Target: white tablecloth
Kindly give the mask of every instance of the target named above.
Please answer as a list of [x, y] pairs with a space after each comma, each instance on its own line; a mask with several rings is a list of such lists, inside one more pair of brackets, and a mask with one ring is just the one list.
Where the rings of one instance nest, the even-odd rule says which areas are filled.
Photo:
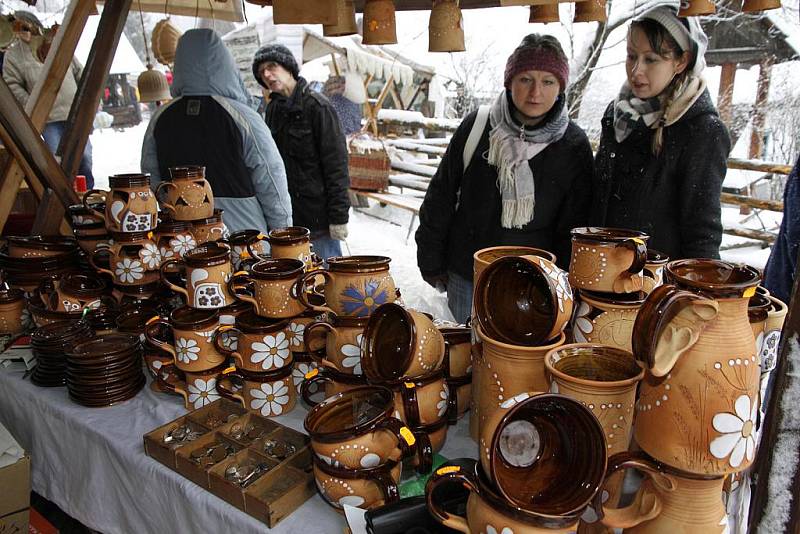
[[[261, 523], [144, 454], [142, 435], [186, 413], [181, 398], [152, 392], [147, 386], [135, 398], [120, 405], [106, 408], [85, 408], [70, 401], [65, 387], [43, 388], [35, 386], [19, 372], [0, 372], [0, 423], [6, 426], [32, 458], [32, 488], [85, 525], [106, 534], [172, 532], [200, 533], [215, 532], [290, 532], [341, 533], [346, 521], [316, 494], [272, 530]], [[456, 426], [450, 428], [443, 455], [449, 458], [467, 456], [476, 457], [477, 447], [468, 437], [468, 417], [464, 417]], [[276, 419], [280, 423], [300, 431], [307, 410], [299, 404], [290, 414]]]

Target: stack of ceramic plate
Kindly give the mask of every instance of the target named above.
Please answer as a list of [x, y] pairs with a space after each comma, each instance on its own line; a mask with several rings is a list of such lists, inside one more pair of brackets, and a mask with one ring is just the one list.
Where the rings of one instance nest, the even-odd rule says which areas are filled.
[[133, 398], [142, 388], [146, 381], [142, 368], [142, 351], [141, 342], [138, 336], [129, 334], [111, 333], [99, 336], [74, 346], [67, 354], [67, 385], [70, 398], [76, 403], [90, 407], [98, 407], [109, 406]]
[[61, 321], [42, 326], [34, 331], [31, 336], [31, 344], [33, 353], [37, 360], [37, 365], [34, 369], [31, 379], [35, 385], [44, 387], [61, 386], [65, 384], [66, 362], [65, 352], [69, 350], [76, 344], [92, 338], [94, 334], [89, 324], [84, 321]]

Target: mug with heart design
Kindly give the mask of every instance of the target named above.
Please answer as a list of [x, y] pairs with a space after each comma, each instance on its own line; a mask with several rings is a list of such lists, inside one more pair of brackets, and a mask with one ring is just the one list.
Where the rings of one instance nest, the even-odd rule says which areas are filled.
[[[251, 272], [237, 272], [230, 280], [228, 287], [231, 294], [241, 301], [252, 303], [257, 314], [269, 318], [290, 318], [304, 313], [308, 307], [301, 300], [298, 295], [305, 266], [300, 260], [286, 258], [261, 260], [253, 266]], [[253, 296], [244, 291], [251, 284], [253, 288]]]
[[202, 244], [228, 238], [230, 234], [226, 226], [223, 221], [223, 209], [215, 208], [211, 216], [191, 221], [192, 229], [192, 233], [198, 245]]
[[[161, 263], [161, 257], [153, 238], [152, 232], [111, 232], [113, 243], [110, 247], [94, 250], [88, 257], [89, 262], [97, 271], [110, 275], [115, 285], [128, 286], [137, 286], [156, 282], [159, 278], [159, 267]], [[108, 256], [108, 268], [104, 268], [98, 263], [102, 256]]]
[[361, 468], [353, 470], [334, 466], [319, 457], [313, 456], [313, 471], [317, 487], [324, 500], [333, 507], [343, 511], [344, 505], [357, 506], [363, 509], [369, 510], [399, 501], [399, 493], [398, 486], [402, 470], [402, 463], [393, 461], [385, 464], [367, 468]]
[[[172, 355], [176, 366], [181, 370], [185, 372], [205, 371], [225, 363], [227, 359], [225, 355], [218, 352], [212, 342], [214, 336], [219, 326], [219, 313], [215, 310], [201, 310], [185, 306], [172, 311], [168, 320], [157, 316], [148, 321], [144, 331], [146, 339], [151, 345]], [[162, 330], [172, 332], [174, 341], [170, 342], [160, 338]]]
[[316, 321], [306, 327], [304, 335], [304, 342], [308, 352], [315, 356], [315, 342], [324, 343], [324, 360], [341, 373], [359, 375], [363, 374], [361, 358], [361, 347], [368, 318], [331, 316], [330, 321]]
[[597, 291], [615, 293], [625, 293], [641, 291], [643, 286], [642, 273], [647, 260], [647, 250], [646, 243], [649, 238], [647, 234], [633, 230], [614, 228], [583, 227], [572, 229], [572, 252], [569, 270], [569, 279], [573, 287]]
[[[275, 417], [287, 414], [293, 409], [296, 403], [296, 391], [292, 381], [292, 365], [290, 364], [281, 368], [267, 372], [259, 373], [252, 373], [242, 370], [224, 374], [218, 382], [217, 386], [220, 394], [228, 399], [239, 402], [246, 408], [266, 417]], [[241, 385], [236, 391], [233, 387], [233, 379], [237, 380]]]
[[135, 173], [114, 175], [109, 177], [110, 191], [106, 196], [105, 214], [98, 211], [90, 204], [90, 198], [101, 191], [95, 189], [86, 192], [83, 197], [83, 204], [95, 217], [103, 217], [108, 230], [116, 232], [147, 232], [155, 229], [157, 224], [158, 204], [150, 188], [150, 174]]
[[156, 189], [155, 193], [157, 198], [162, 198], [161, 209], [171, 213], [173, 219], [180, 221], [192, 221], [209, 217], [213, 215], [214, 207], [214, 196], [210, 184], [205, 178], [205, 167], [199, 166], [169, 167], [170, 180], [161, 182]]
[[[218, 352], [234, 357], [237, 369], [250, 373], [261, 373], [276, 370], [292, 364], [292, 353], [289, 348], [290, 343], [285, 333], [289, 321], [285, 319], [272, 319], [261, 317], [251, 310], [240, 315], [235, 320], [235, 326], [221, 326], [215, 335], [213, 343]], [[223, 334], [233, 335], [236, 339], [236, 348], [227, 348], [222, 345]]]
[[[207, 243], [193, 249], [185, 254], [182, 260], [172, 259], [162, 263], [160, 269], [161, 279], [166, 286], [179, 293], [183, 294], [189, 306], [200, 309], [219, 309], [231, 304], [235, 301], [228, 289], [228, 283], [231, 279], [230, 248], [226, 245], [218, 243]], [[185, 270], [185, 287], [172, 283], [168, 278], [169, 268], [174, 265], [179, 266]]]
[[185, 407], [190, 410], [200, 408], [220, 399], [221, 396], [217, 387], [220, 378], [225, 367], [225, 363], [219, 366], [206, 370], [184, 371], [182, 379], [180, 373], [168, 372], [171, 366], [167, 365], [162, 366], [157, 374], [159, 385], [167, 392], [178, 394], [184, 398]]

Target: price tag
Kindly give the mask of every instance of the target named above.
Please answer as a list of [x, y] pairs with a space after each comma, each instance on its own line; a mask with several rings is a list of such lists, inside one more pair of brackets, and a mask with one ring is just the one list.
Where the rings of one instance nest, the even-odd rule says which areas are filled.
[[416, 440], [412, 432], [408, 427], [403, 426], [400, 430], [400, 434], [409, 446], [413, 446], [415, 444]]

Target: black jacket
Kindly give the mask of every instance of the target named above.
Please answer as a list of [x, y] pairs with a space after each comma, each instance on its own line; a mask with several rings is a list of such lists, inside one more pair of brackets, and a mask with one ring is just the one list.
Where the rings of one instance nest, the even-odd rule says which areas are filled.
[[348, 194], [349, 180], [347, 150], [345, 138], [341, 131], [338, 119], [332, 106], [325, 96], [310, 89], [302, 76], [289, 99], [273, 92], [271, 103], [266, 107], [265, 118], [285, 165], [289, 191], [292, 201], [293, 220], [295, 225], [307, 227], [313, 231], [323, 231], [327, 233], [329, 224], [347, 224], [350, 204]]
[[601, 143], [596, 156], [591, 221], [593, 225], [636, 229], [651, 235], [647, 245], [667, 254], [673, 259], [700, 257], [718, 258], [722, 233], [720, 195], [726, 171], [726, 162], [730, 149], [730, 137], [706, 90], [678, 121], [664, 130], [664, 143], [660, 157], [653, 156], [651, 142], [654, 131], [640, 122], [630, 136], [620, 143], [615, 140], [613, 121], [613, 101], [606, 111], [602, 120]]
[[454, 134], [441, 163], [429, 186], [419, 214], [420, 225], [416, 233], [419, 269], [425, 275], [436, 275], [451, 271], [469, 280], [473, 278], [473, 254], [482, 248], [504, 245], [532, 246], [556, 253], [558, 265], [565, 269], [569, 263], [571, 244], [569, 231], [574, 227], [586, 225], [589, 209], [592, 154], [587, 135], [571, 120], [562, 139], [550, 145], [529, 161], [534, 175], [535, 196], [534, 219], [522, 229], [506, 229], [501, 226], [501, 193], [497, 185], [497, 170], [487, 162], [490, 126], [488, 122], [467, 169], [463, 172], [463, 150], [478, 113], [474, 112], [466, 116]]

